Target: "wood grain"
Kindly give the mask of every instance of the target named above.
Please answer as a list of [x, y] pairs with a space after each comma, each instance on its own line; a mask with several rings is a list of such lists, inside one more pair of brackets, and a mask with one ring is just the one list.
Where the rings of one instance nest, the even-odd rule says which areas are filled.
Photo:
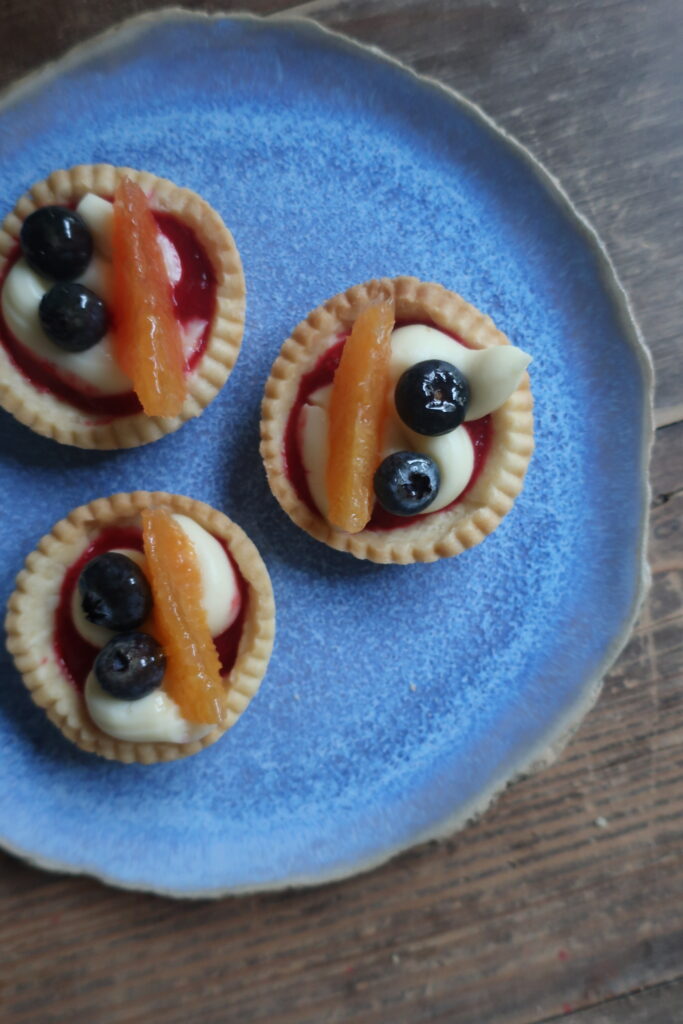
[[[675, 1024], [683, 1019], [683, 451], [683, 210], [679, 197], [683, 168], [683, 8], [678, 0], [522, 0], [488, 2], [423, 0], [314, 0], [296, 9], [386, 50], [467, 93], [535, 152], [558, 177], [604, 238], [630, 294], [657, 367], [659, 423], [652, 468], [652, 590], [633, 636], [608, 678], [602, 698], [555, 766], [512, 787], [489, 814], [449, 842], [422, 846], [371, 874], [318, 890], [224, 901], [177, 904], [148, 896], [116, 892], [88, 880], [47, 875], [0, 854], [0, 1019], [15, 1024], [169, 1022], [303, 1024], [355, 1021], [371, 1024], [541, 1024], [562, 1019], [578, 1024]], [[6, 82], [141, 7], [135, 0], [114, 0], [106, 5], [84, 0], [6, 0], [0, 8], [0, 82]], [[259, 0], [245, 6], [261, 14], [283, 9], [286, 5]]]

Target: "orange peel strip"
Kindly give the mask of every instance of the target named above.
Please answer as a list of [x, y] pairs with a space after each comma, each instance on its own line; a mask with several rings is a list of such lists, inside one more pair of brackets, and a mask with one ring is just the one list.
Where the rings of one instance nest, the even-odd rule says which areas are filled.
[[203, 588], [200, 568], [192, 541], [168, 512], [163, 509], [144, 509], [142, 513], [143, 543], [153, 598], [153, 631], [168, 658], [164, 679], [164, 689], [177, 704], [185, 720], [198, 724], [220, 724], [225, 714], [225, 688], [222, 680], [220, 660], [212, 639], [202, 601]]
[[391, 335], [394, 323], [394, 305], [387, 300], [367, 306], [355, 320], [351, 333], [344, 346], [340, 362], [335, 374], [329, 408], [329, 433], [326, 483], [329, 507], [327, 518], [332, 525], [349, 533], [357, 533], [364, 529], [371, 517], [374, 501], [373, 478], [379, 459], [391, 349]]
[[182, 339], [173, 304], [171, 288], [158, 238], [158, 228], [147, 199], [139, 185], [124, 176], [115, 190], [112, 243], [115, 326], [114, 349], [118, 364], [130, 378], [145, 413], [150, 416], [178, 416], [187, 396]]

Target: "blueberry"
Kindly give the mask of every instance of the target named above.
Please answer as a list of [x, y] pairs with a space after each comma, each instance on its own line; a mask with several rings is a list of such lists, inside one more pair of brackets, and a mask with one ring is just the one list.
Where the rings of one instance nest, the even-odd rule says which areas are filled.
[[89, 621], [112, 630], [130, 630], [140, 625], [149, 614], [152, 604], [151, 590], [144, 572], [133, 560], [118, 552], [108, 552], [92, 559], [81, 572], [78, 582], [84, 614]]
[[395, 404], [399, 416], [409, 428], [422, 435], [437, 436], [453, 430], [463, 422], [470, 399], [470, 388], [466, 377], [452, 364], [439, 360], [426, 360], [413, 365], [401, 375], [395, 390]]
[[385, 458], [376, 471], [374, 478], [374, 488], [377, 501], [389, 513], [400, 516], [411, 516], [424, 510], [436, 497], [440, 482], [440, 473], [437, 463], [429, 456], [413, 452], [401, 451], [392, 454]]
[[108, 316], [105, 304], [100, 297], [83, 285], [71, 282], [61, 282], [56, 284], [43, 297], [39, 306], [39, 314], [42, 326], [49, 338], [61, 348], [69, 352], [82, 352], [92, 347], [105, 335], [108, 328]]
[[65, 207], [57, 206], [45, 206], [30, 214], [23, 223], [20, 235], [21, 249], [28, 263], [38, 272], [58, 280], [69, 280], [81, 275], [90, 261], [93, 250], [92, 236], [83, 218], [75, 212]]
[[115, 698], [132, 701], [142, 698], [160, 686], [164, 674], [166, 659], [161, 647], [154, 638], [144, 632], [127, 632], [115, 636], [99, 653], [94, 664], [94, 673], [102, 689]]

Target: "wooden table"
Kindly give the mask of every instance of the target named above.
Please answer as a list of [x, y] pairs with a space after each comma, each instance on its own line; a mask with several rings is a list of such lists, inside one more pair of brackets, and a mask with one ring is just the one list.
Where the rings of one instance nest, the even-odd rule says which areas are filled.
[[[631, 641], [607, 679], [601, 699], [554, 767], [513, 787], [481, 821], [449, 842], [424, 846], [367, 875], [315, 891], [183, 904], [110, 890], [92, 881], [44, 874], [0, 854], [0, 1020], [5, 1024], [169, 1022], [303, 1024], [350, 1021], [384, 1024], [435, 1021], [451, 1024], [535, 1024], [563, 1019], [580, 1024], [676, 1024], [683, 1021], [683, 355], [683, 6], [680, 0], [317, 0], [297, 5], [256, 0], [245, 7], [262, 14], [290, 8], [390, 52], [421, 71], [439, 77], [478, 102], [546, 164], [601, 233], [631, 297], [658, 371], [651, 536], [653, 588]], [[2, 0], [0, 7], [0, 85], [148, 4], [140, 0]]]

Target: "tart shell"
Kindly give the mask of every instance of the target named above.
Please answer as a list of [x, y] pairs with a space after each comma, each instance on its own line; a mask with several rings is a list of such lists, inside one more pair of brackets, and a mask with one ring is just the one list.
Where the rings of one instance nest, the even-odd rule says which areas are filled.
[[379, 563], [399, 563], [429, 562], [458, 554], [479, 543], [499, 525], [519, 494], [534, 447], [532, 401], [528, 373], [510, 398], [492, 414], [493, 440], [483, 468], [474, 485], [455, 506], [420, 518], [420, 522], [391, 530], [366, 529], [354, 535], [333, 528], [321, 514], [312, 511], [298, 496], [288, 476], [284, 452], [287, 424], [303, 375], [309, 372], [340, 333], [349, 331], [361, 310], [371, 302], [389, 299], [395, 303], [397, 321], [430, 322], [461, 337], [470, 347], [478, 349], [511, 343], [489, 318], [458, 295], [435, 283], [426, 283], [409, 276], [377, 279], [352, 287], [313, 310], [284, 343], [267, 380], [262, 406], [261, 429], [261, 452], [272, 493], [293, 522], [315, 538], [336, 549]]
[[199, 416], [225, 384], [239, 353], [244, 327], [246, 295], [241, 260], [233, 238], [218, 213], [194, 192], [150, 173], [106, 164], [97, 164], [56, 171], [30, 189], [17, 203], [0, 230], [0, 276], [17, 245], [22, 224], [28, 215], [43, 205], [77, 203], [87, 192], [111, 200], [119, 180], [125, 176], [138, 183], [150, 198], [154, 209], [174, 214], [194, 231], [210, 259], [216, 278], [216, 309], [205, 349], [195, 368], [187, 376], [188, 394], [181, 413], [175, 417], [150, 417], [142, 412], [115, 418], [84, 413], [49, 392], [37, 390], [16, 366], [4, 346], [0, 345], [0, 404], [18, 420], [36, 432], [62, 443], [88, 449], [115, 449], [136, 447], [156, 440], [178, 429], [186, 420]]
[[[138, 491], [113, 495], [76, 508], [46, 535], [26, 560], [11, 597], [6, 620], [7, 646], [33, 700], [68, 739], [84, 750], [113, 760], [151, 764], [184, 758], [216, 742], [240, 717], [258, 690], [268, 664], [274, 639], [275, 615], [273, 594], [268, 572], [254, 544], [236, 524], [211, 506], [187, 497], [161, 492]], [[83, 696], [65, 676], [54, 647], [54, 619], [64, 575], [102, 529], [115, 524], [124, 526], [136, 521], [142, 508], [161, 507], [192, 518], [209, 532], [225, 542], [248, 588], [248, 604], [235, 663], [227, 677], [227, 720], [200, 740], [182, 744], [120, 741], [104, 733], [90, 719]]]

